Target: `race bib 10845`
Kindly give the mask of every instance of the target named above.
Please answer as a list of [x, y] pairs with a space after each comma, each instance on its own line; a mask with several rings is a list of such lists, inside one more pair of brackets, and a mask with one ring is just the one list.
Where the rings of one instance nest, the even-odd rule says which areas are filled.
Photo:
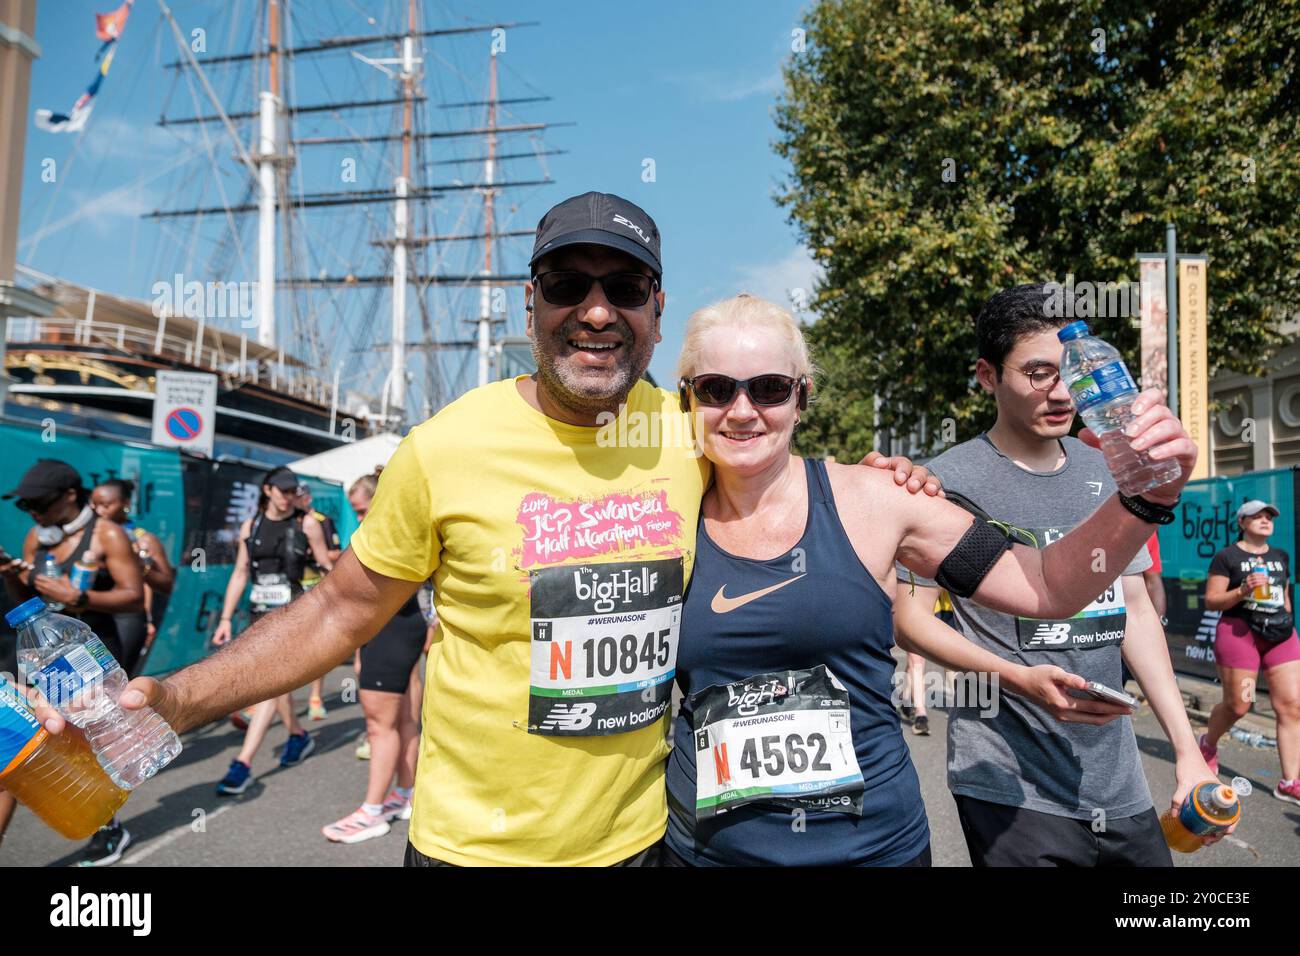
[[684, 579], [682, 558], [554, 567], [530, 572], [531, 666], [528, 731], [544, 735], [598, 736], [637, 730], [661, 718], [669, 705], [677, 655]]

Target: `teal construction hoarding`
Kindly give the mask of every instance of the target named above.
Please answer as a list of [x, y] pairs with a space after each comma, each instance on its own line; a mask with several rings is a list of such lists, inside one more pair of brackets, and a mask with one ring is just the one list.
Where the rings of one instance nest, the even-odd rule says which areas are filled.
[[[81, 433], [50, 423], [45, 427], [0, 421], [0, 491], [9, 490], [38, 458], [58, 458], [76, 467], [88, 488], [110, 478], [133, 479], [137, 487], [131, 515], [135, 523], [159, 536], [177, 573], [176, 585], [143, 673], [164, 674], [198, 660], [211, 651], [210, 638], [216, 626], [235, 557], [239, 524], [255, 512], [264, 468], [242, 461], [214, 461], [147, 444]], [[357, 523], [339, 483], [304, 477], [313, 492], [313, 507], [334, 519], [344, 546]], [[18, 555], [32, 520], [10, 502], [0, 502], [0, 546]], [[247, 620], [246, 599], [235, 617], [236, 633]]]

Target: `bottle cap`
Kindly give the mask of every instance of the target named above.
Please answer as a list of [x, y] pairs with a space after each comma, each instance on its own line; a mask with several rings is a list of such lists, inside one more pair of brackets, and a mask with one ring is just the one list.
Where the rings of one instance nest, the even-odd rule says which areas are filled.
[[1090, 334], [1087, 323], [1083, 321], [1074, 321], [1061, 328], [1058, 332], [1058, 340], [1063, 343], [1067, 342], [1080, 337], [1086, 336]]
[[1211, 801], [1215, 807], [1224, 810], [1231, 808], [1236, 802], [1236, 794], [1231, 786], [1221, 785], [1212, 790]]
[[41, 598], [35, 597], [24, 602], [6, 613], [4, 617], [11, 627], [16, 628], [46, 609], [46, 604]]
[[1240, 776], [1235, 776], [1231, 782], [1231, 786], [1236, 796], [1241, 797], [1250, 796], [1253, 791], [1253, 786], [1248, 779]]

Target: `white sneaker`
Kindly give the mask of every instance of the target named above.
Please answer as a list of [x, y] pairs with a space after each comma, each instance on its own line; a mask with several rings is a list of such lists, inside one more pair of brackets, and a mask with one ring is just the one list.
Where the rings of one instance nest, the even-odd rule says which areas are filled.
[[389, 834], [391, 827], [384, 815], [371, 816], [359, 808], [356, 812], [334, 823], [322, 828], [323, 835], [332, 842], [347, 844], [353, 844]]

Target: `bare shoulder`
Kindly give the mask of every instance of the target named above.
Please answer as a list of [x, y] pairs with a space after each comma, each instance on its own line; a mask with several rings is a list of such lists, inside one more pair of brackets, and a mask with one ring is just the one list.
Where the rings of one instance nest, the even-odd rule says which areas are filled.
[[119, 525], [111, 521], [96, 521], [95, 534], [101, 544], [117, 547], [130, 547], [130, 540], [125, 530]]
[[892, 471], [863, 465], [826, 462], [825, 465], [838, 510], [844, 515], [889, 509], [891, 502], [897, 502], [908, 496], [906, 489], [896, 484]]

